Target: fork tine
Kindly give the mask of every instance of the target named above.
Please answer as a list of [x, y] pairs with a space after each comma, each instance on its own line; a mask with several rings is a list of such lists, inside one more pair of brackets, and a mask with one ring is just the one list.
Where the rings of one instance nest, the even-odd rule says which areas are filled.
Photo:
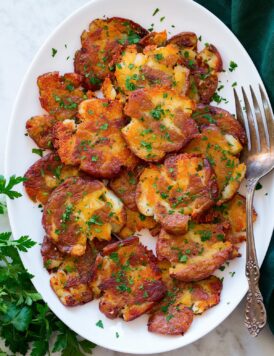
[[248, 147], [249, 152], [251, 149], [250, 139], [250, 135], [249, 126], [247, 120], [243, 114], [242, 108], [240, 103], [238, 95], [234, 87], [233, 89], [235, 102], [236, 108], [236, 115], [237, 119], [244, 128], [245, 126], [246, 135], [247, 133]]
[[259, 135], [260, 143], [260, 149], [261, 151], [265, 151], [269, 150], [269, 136], [268, 131], [266, 127], [266, 124], [257, 101], [257, 99], [251, 85], [250, 84], [250, 89], [252, 98], [255, 115], [256, 118]]
[[268, 130], [269, 136], [269, 140], [270, 148], [273, 152], [274, 148], [274, 122], [272, 116], [270, 105], [269, 105], [265, 94], [260, 84], [259, 87], [259, 88], [263, 104], [266, 121], [266, 125]]
[[257, 153], [259, 149], [258, 145], [258, 141], [256, 132], [255, 123], [252, 113], [250, 105], [246, 94], [243, 87], [241, 87], [243, 95], [246, 111], [247, 118], [249, 126], [250, 138], [251, 153], [253, 154]]

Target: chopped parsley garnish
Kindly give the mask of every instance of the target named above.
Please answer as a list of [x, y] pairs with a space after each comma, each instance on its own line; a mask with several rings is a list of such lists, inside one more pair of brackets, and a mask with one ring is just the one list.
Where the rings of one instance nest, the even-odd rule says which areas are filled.
[[129, 34], [128, 39], [129, 44], [136, 44], [140, 41], [140, 37], [134, 32], [133, 32]]
[[145, 148], [147, 151], [151, 151], [152, 149], [152, 144], [144, 141], [141, 141], [141, 147]]
[[146, 220], [146, 216], [140, 213], [139, 212], [139, 217], [141, 221], [145, 221]]
[[163, 22], [165, 18], [165, 16], [164, 16], [160, 18], [160, 22]]
[[239, 66], [233, 61], [230, 61], [229, 66], [229, 71], [232, 72]]
[[119, 256], [117, 252], [112, 252], [109, 256], [111, 260], [112, 260], [116, 263], [120, 262], [119, 261]]
[[157, 105], [154, 109], [150, 111], [151, 116], [156, 120], [158, 120], [156, 121], [160, 120], [161, 116], [164, 115], [164, 111], [161, 107], [161, 105]]
[[174, 316], [175, 315], [170, 314], [166, 316], [166, 320], [169, 322]]
[[106, 123], [100, 126], [101, 131], [102, 130], [107, 130], [109, 125], [107, 124], [109, 123]]
[[92, 156], [91, 160], [93, 161], [91, 162], [95, 162], [98, 161], [98, 156]]
[[96, 215], [93, 215], [87, 222], [88, 225], [97, 225], [102, 226], [103, 224], [103, 222], [100, 216]]
[[102, 320], [98, 320], [98, 322], [96, 324], [97, 327], [104, 329], [104, 326]]
[[53, 48], [52, 49], [52, 58], [53, 56], [54, 58], [57, 53], [57, 49]]
[[259, 181], [256, 185], [255, 190], [259, 190], [262, 189], [263, 186], [262, 185]]
[[237, 82], [234, 82], [232, 85], [232, 87], [236, 87], [237, 86]]
[[154, 16], [160, 11], [159, 8], [156, 8], [153, 13], [153, 17]]
[[164, 58], [163, 54], [159, 53], [158, 53], [154, 55], [154, 58], [158, 61], [162, 60]]
[[212, 237], [212, 232], [207, 230], [200, 230], [196, 232], [200, 235], [200, 237], [202, 242], [204, 242], [208, 240]]
[[181, 250], [178, 254], [178, 258], [179, 262], [186, 263], [188, 259], [188, 256], [184, 254], [182, 254]]
[[72, 85], [71, 83], [67, 85], [66, 88], [69, 92], [71, 92], [75, 89], [73, 83]]
[[32, 153], [39, 155], [41, 157], [43, 157], [43, 154], [44, 150], [42, 149], [33, 148], [32, 151]]
[[117, 339], [118, 337], [119, 339], [119, 333], [117, 332], [115, 334]]

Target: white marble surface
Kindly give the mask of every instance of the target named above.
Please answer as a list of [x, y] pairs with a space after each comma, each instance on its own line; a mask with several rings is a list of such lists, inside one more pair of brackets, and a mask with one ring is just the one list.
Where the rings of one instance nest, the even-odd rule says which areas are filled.
[[[35, 53], [49, 34], [63, 19], [80, 6], [88, 1], [85, 0], [0, 0], [0, 46], [1, 50], [0, 61], [0, 175], [3, 171], [4, 163], [4, 153], [7, 131], [13, 103], [20, 84], [25, 73]], [[228, 319], [224, 321], [221, 325], [205, 337], [194, 343], [182, 349], [164, 354], [166, 356], [179, 356], [183, 353], [189, 356], [203, 355], [212, 356], [239, 356], [246, 355], [253, 356], [262, 355], [264, 356], [273, 355], [274, 337], [267, 326], [258, 338], [254, 339], [249, 336], [243, 325], [243, 303], [241, 303]], [[97, 347], [94, 352], [95, 356], [119, 354]], [[0, 230], [5, 230], [9, 228], [7, 219], [0, 219]]]

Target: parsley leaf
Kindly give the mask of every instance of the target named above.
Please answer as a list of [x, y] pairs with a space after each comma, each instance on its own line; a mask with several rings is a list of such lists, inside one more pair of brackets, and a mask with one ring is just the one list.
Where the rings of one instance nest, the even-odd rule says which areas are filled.
[[11, 199], [17, 198], [22, 196], [22, 194], [11, 189], [16, 185], [19, 184], [22, 182], [26, 181], [26, 178], [22, 177], [16, 177], [15, 175], [11, 176], [8, 182], [6, 180], [4, 177], [5, 176], [0, 175], [0, 194], [2, 194], [6, 195]]

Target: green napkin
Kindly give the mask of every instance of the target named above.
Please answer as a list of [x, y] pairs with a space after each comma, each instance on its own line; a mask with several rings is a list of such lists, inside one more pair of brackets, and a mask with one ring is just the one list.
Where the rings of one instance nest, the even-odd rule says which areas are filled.
[[[195, 0], [208, 9], [218, 17], [228, 26], [241, 42], [253, 60], [263, 80], [268, 92], [272, 105], [274, 104], [274, 0]], [[274, 335], [274, 234], [261, 270], [260, 286], [263, 296], [267, 312], [269, 326]]]

